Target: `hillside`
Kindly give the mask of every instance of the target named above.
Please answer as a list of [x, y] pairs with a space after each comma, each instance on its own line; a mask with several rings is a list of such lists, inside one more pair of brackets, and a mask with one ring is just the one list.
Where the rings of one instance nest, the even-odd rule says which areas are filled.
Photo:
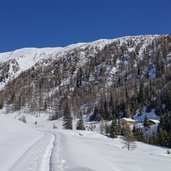
[[56, 119], [62, 116], [67, 107], [74, 117], [81, 118], [83, 114], [88, 116], [90, 120], [97, 121], [104, 119], [107, 120], [113, 120], [114, 118], [131, 117], [135, 114], [139, 116], [144, 112], [148, 113], [153, 110], [158, 116], [162, 118], [162, 128], [161, 132], [166, 131], [166, 134], [170, 135], [171, 127], [169, 122], [166, 123], [165, 120], [170, 120], [171, 104], [171, 35], [147, 35], [145, 36], [130, 36], [109, 40], [100, 40], [88, 43], [80, 43], [61, 48], [44, 48], [42, 49], [30, 48], [21, 49], [11, 52], [0, 54], [0, 109], [5, 109], [7, 114], [12, 111], [18, 111], [22, 109], [28, 112], [40, 112], [45, 111], [49, 113], [51, 119]]
[[[44, 110], [51, 109], [60, 111], [60, 109], [55, 109], [55, 106], [61, 106], [63, 101], [63, 97], [68, 95], [73, 99], [72, 110], [80, 110], [80, 107], [89, 106], [91, 111], [97, 103], [98, 104], [100, 100], [104, 100], [104, 95], [106, 96], [106, 100], [109, 101], [109, 95], [121, 103], [129, 98], [130, 100], [134, 100], [140, 93], [140, 89], [144, 88], [144, 91], [160, 91], [164, 84], [166, 87], [170, 82], [170, 56], [171, 52], [170, 37], [169, 35], [161, 36], [155, 36], [146, 36], [126, 37], [110, 40], [101, 40], [90, 43], [81, 43], [61, 48], [43, 48], [45, 49], [27, 48], [18, 50], [11, 52], [0, 54], [0, 75], [1, 95], [0, 102], [1, 106], [10, 105], [15, 109], [19, 109], [23, 106], [33, 110]], [[130, 109], [134, 112], [138, 109]], [[150, 98], [155, 95], [149, 94]], [[138, 104], [142, 102], [139, 98]]]

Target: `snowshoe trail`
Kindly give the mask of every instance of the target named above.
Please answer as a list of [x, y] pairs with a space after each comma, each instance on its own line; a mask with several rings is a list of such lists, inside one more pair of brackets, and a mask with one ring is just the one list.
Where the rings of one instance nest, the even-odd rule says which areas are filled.
[[54, 134], [53, 134], [48, 131], [43, 131], [44, 135], [43, 138], [42, 138], [27, 150], [25, 153], [18, 161], [10, 170], [11, 171], [23, 171], [21, 170], [28, 171], [49, 171], [50, 169], [50, 160], [52, 151], [54, 144], [55, 138]]

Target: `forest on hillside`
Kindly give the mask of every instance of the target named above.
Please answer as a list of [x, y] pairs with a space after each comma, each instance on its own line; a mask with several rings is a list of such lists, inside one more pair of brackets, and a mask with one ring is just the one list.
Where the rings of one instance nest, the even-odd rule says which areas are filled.
[[[146, 107], [146, 112], [150, 112], [153, 108], [156, 114], [161, 117], [158, 133], [149, 140], [151, 144], [157, 144], [171, 147], [171, 136], [171, 35], [163, 35], [152, 38], [143, 36], [131, 37], [123, 39], [117, 39], [106, 45], [101, 49], [93, 46], [87, 46], [83, 48], [76, 47], [66, 53], [61, 57], [45, 59], [29, 69], [23, 72], [16, 78], [12, 79], [6, 84], [5, 88], [0, 91], [0, 108], [5, 107], [7, 112], [20, 110], [24, 108], [31, 112], [38, 111], [47, 111], [51, 113], [51, 118], [56, 119], [62, 117], [67, 108], [72, 116], [82, 119], [82, 115], [88, 115], [91, 121], [110, 120], [119, 119], [123, 117], [131, 117], [137, 113], [141, 114], [143, 107]], [[17, 61], [14, 59], [0, 64], [0, 82], [5, 81], [9, 76], [10, 66], [13, 62], [14, 70], [18, 70]]]

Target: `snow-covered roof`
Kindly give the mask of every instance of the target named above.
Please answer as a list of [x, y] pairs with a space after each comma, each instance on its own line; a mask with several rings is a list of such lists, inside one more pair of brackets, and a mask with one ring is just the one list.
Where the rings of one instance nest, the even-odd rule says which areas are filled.
[[136, 121], [130, 118], [123, 118], [120, 120], [123, 120], [129, 122], [134, 122]]
[[161, 122], [158, 120], [154, 119], [150, 119], [147, 121], [150, 121], [156, 124], [159, 124]]

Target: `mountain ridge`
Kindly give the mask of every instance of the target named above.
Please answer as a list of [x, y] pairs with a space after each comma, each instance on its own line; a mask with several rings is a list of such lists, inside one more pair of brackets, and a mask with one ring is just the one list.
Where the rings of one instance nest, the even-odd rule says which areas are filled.
[[[120, 38], [110, 39], [102, 39], [95, 41], [91, 42], [83, 43], [72, 44], [65, 47], [44, 48], [26, 48], [18, 49], [14, 51], [4, 53], [0, 53], [0, 63], [4, 63], [9, 61], [11, 60], [16, 66], [17, 64], [19, 68], [21, 68], [17, 73], [13, 74], [12, 72], [8, 74], [14, 78], [10, 78], [10, 80], [17, 77], [21, 72], [25, 71], [34, 66], [37, 62], [47, 58], [47, 59], [54, 58], [62, 56], [64, 56], [66, 52], [67, 53], [73, 50], [78, 48], [83, 49], [88, 48], [92, 46], [92, 48], [97, 48], [98, 50], [102, 50], [106, 45], [116, 41], [120, 41], [122, 42], [132, 38], [136, 39], [143, 38], [152, 39], [159, 36], [160, 35], [146, 35], [142, 36], [125, 36]], [[6, 82], [2, 83], [0, 83], [0, 89], [4, 88]], [[13, 68], [13, 64], [11, 64], [11, 68]], [[11, 72], [14, 69], [10, 69]], [[23, 63], [27, 63], [26, 65]], [[23, 59], [24, 57], [25, 59], [25, 60]]]
[[66, 48], [70, 46], [75, 46], [84, 44], [88, 44], [104, 41], [112, 41], [120, 39], [124, 39], [134, 37], [152, 37], [165, 36], [169, 34], [146, 34], [144, 35], [132, 35], [117, 37], [109, 39], [97, 39], [97, 40], [84, 42], [84, 41], [82, 42], [72, 43], [65, 46], [61, 46], [57, 47], [59, 46], [47, 47], [28, 47], [18, 48], [14, 50], [4, 51], [5, 52], [0, 52], [0, 54], [10, 53], [14, 52], [18, 50], [27, 49], [49, 49], [62, 48], [60, 49]]

